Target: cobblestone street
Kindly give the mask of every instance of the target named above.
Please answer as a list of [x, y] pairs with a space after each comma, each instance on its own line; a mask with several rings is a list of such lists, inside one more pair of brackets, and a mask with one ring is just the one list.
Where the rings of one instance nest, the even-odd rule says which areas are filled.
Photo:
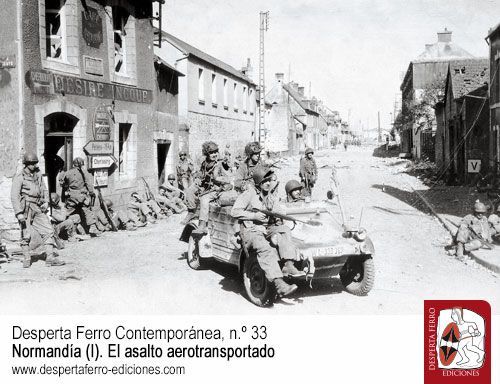
[[[345, 292], [337, 280], [330, 286], [303, 288], [291, 298], [279, 302], [269, 309], [258, 308], [245, 299], [237, 271], [215, 262], [208, 270], [194, 271], [187, 266], [184, 254], [188, 245], [177, 240], [182, 228], [179, 216], [132, 232], [107, 233], [99, 238], [72, 244], [59, 252], [68, 264], [59, 268], [46, 268], [43, 262], [37, 262], [29, 269], [24, 269], [17, 260], [1, 266], [0, 279], [2, 312], [14, 314], [312, 314], [415, 314], [423, 312], [422, 299], [495, 299], [499, 288], [498, 276], [472, 261], [463, 263], [446, 254], [444, 246], [448, 244], [450, 236], [437, 220], [426, 212], [413, 190], [421, 191], [432, 202], [432, 196], [417, 178], [401, 173], [400, 161], [395, 158], [378, 158], [372, 156], [373, 148], [349, 148], [347, 152], [339, 150], [317, 153], [316, 159], [320, 170], [318, 186], [313, 190], [313, 199], [325, 198], [332, 164], [338, 167], [343, 204], [348, 218], [357, 224], [362, 210], [362, 226], [366, 228], [375, 245], [376, 282], [374, 288], [367, 297], [356, 297]], [[279, 174], [281, 181], [280, 191], [288, 178], [297, 176], [299, 157], [283, 160]]]

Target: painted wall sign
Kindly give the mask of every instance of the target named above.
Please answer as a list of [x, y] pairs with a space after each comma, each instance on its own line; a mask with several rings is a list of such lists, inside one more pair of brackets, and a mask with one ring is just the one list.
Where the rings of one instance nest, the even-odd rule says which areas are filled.
[[15, 55], [11, 55], [9, 56], [0, 56], [0, 68], [15, 68], [16, 66], [16, 59]]
[[103, 41], [103, 34], [102, 19], [97, 10], [87, 6], [86, 10], [82, 11], [82, 34], [84, 39], [88, 46], [95, 48], [99, 48]]
[[83, 68], [85, 73], [95, 75], [103, 76], [104, 74], [104, 69], [103, 60], [98, 58], [94, 58], [89, 56], [83, 55]]
[[93, 124], [94, 132], [94, 139], [101, 141], [107, 141], [111, 140], [111, 126], [110, 115], [108, 110], [108, 106], [104, 105], [102, 106], [98, 106], [95, 111]]
[[476, 160], [469, 159], [468, 162], [468, 173], [479, 173], [481, 169], [481, 160], [475, 159]]
[[85, 152], [89, 155], [112, 155], [114, 151], [114, 145], [113, 141], [89, 141], [83, 148]]
[[52, 74], [48, 72], [44, 71], [29, 71], [26, 77], [26, 81], [28, 85], [31, 89], [33, 93], [38, 94], [50, 94], [54, 93]]
[[[34, 93], [39, 93], [50, 94], [57, 93], [90, 97], [94, 97], [104, 99], [113, 99], [121, 101], [150, 104], [152, 101], [152, 91], [148, 90], [95, 81], [74, 77], [50, 73], [43, 71], [29, 71], [27, 77], [31, 80], [28, 84]], [[53, 89], [45, 87], [40, 87], [41, 84], [49, 85], [46, 82], [52, 82]], [[37, 79], [35, 83], [31, 79]]]
[[99, 169], [94, 171], [94, 187], [104, 187], [108, 185], [108, 170], [106, 169]]

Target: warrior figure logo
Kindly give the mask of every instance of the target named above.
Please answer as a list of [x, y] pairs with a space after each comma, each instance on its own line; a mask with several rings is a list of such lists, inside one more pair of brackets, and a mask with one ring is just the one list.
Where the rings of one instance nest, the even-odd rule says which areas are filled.
[[475, 369], [480, 368], [483, 364], [485, 353], [484, 349], [485, 323], [484, 319], [476, 313], [472, 311], [458, 307], [440, 311], [438, 325], [438, 330], [440, 337], [440, 341], [438, 347], [439, 361], [438, 366], [442, 369]]

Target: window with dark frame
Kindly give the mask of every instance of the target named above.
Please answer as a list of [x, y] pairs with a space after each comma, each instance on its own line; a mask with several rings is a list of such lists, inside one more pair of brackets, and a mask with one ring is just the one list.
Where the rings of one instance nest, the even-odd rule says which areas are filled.
[[119, 140], [119, 160], [118, 169], [120, 174], [123, 174], [127, 172], [128, 150], [128, 142], [131, 128], [131, 124], [119, 123], [119, 130], [118, 134]]
[[123, 8], [119, 6], [113, 6], [112, 9], [113, 36], [114, 38], [114, 67], [115, 73], [122, 74], [126, 73], [126, 45], [125, 41], [126, 33], [126, 27], [129, 16], [128, 12]]
[[64, 55], [64, 8], [65, 0], [45, 0], [45, 24], [46, 46], [46, 57], [56, 59], [63, 59]]

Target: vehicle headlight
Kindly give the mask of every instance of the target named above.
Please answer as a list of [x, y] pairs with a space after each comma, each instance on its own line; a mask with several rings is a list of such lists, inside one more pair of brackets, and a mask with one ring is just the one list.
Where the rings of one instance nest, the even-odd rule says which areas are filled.
[[367, 233], [365, 229], [360, 229], [358, 232], [354, 233], [353, 238], [358, 241], [361, 242], [365, 241], [367, 237]]
[[360, 249], [363, 254], [368, 254], [372, 255], [376, 252], [375, 251], [372, 241], [368, 238], [360, 245]]

